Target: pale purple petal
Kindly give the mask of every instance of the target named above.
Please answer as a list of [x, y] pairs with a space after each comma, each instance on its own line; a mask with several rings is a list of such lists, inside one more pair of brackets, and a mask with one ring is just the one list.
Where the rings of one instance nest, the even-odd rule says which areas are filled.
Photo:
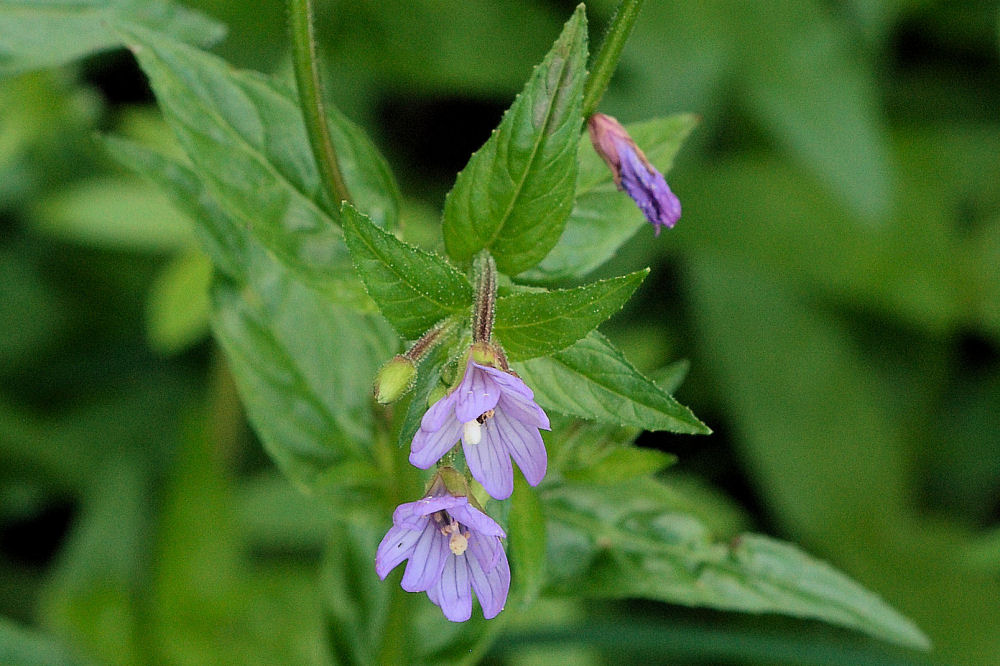
[[472, 586], [481, 605], [485, 619], [490, 619], [496, 616], [504, 607], [508, 595], [510, 583], [510, 570], [506, 555], [498, 540], [492, 537], [473, 537], [469, 542], [466, 555]]
[[647, 219], [655, 228], [658, 235], [661, 226], [673, 227], [681, 215], [681, 205], [679, 200], [670, 189], [661, 173], [655, 169], [651, 171], [643, 162], [633, 147], [624, 142], [619, 142], [618, 149], [621, 160], [621, 186], [636, 203]]
[[393, 513], [393, 525], [419, 531], [423, 529], [429, 515], [443, 509], [447, 510], [466, 501], [466, 499], [447, 495], [435, 497], [428, 497], [417, 501], [399, 505]]
[[506, 535], [502, 528], [492, 518], [467, 503], [449, 509], [449, 514], [462, 525], [473, 531], [485, 535], [497, 537], [505, 537]]
[[401, 581], [401, 586], [405, 591], [416, 592], [424, 591], [436, 583], [440, 577], [450, 552], [447, 539], [440, 531], [437, 524], [430, 519], [414, 546]]
[[507, 498], [513, 493], [513, 470], [510, 458], [499, 432], [503, 426], [493, 419], [488, 420], [484, 425], [482, 439], [477, 445], [463, 445], [469, 470], [474, 478], [481, 483], [492, 498], [502, 500]]
[[378, 547], [376, 558], [376, 571], [380, 578], [384, 580], [389, 572], [412, 554], [413, 548], [420, 536], [421, 532], [394, 526], [388, 531]]
[[421, 469], [428, 469], [433, 465], [458, 442], [463, 425], [455, 419], [448, 421], [438, 430], [434, 432], [425, 431], [422, 426], [415, 435], [411, 444], [411, 452], [409, 458], [410, 463]]
[[455, 398], [455, 415], [457, 420], [464, 423], [475, 419], [485, 412], [495, 407], [499, 399], [501, 391], [500, 387], [487, 372], [482, 371], [482, 367], [470, 362], [462, 381], [453, 394]]
[[446, 618], [454, 622], [464, 622], [471, 618], [472, 596], [469, 577], [469, 566], [466, 559], [466, 555], [462, 555], [449, 557], [438, 581], [436, 592], [439, 604]]
[[497, 406], [511, 417], [528, 425], [548, 430], [550, 429], [550, 422], [543, 409], [534, 402], [512, 392], [504, 392]]
[[542, 438], [537, 428], [523, 423], [506, 415], [502, 410], [497, 410], [492, 420], [494, 426], [491, 430], [501, 440], [504, 450], [512, 456], [530, 485], [538, 485], [544, 477], [547, 469], [547, 455]]
[[490, 367], [477, 365], [476, 367], [480, 368], [489, 374], [492, 379], [499, 384], [504, 392], [514, 392], [530, 400], [533, 399], [533, 391], [518, 377], [498, 369]]
[[422, 418], [421, 423], [421, 429], [431, 432], [437, 431], [447, 422], [449, 418], [453, 418], [454, 412], [455, 394], [453, 393], [440, 399], [429, 408]]

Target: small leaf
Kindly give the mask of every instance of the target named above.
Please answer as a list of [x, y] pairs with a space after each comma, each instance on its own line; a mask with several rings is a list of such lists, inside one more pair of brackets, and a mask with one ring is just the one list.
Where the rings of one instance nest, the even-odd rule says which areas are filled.
[[[256, 74], [237, 71], [216, 57], [132, 25], [120, 27], [150, 81], [165, 116], [210, 194], [246, 229], [309, 286], [342, 303], [349, 288], [358, 296], [364, 296], [359, 282], [342, 279], [353, 272], [339, 227], [339, 209], [328, 200], [312, 157], [299, 108], [293, 94], [276, 81]], [[398, 211], [398, 192], [384, 161], [360, 130], [335, 111], [330, 110], [329, 127], [348, 187], [365, 205], [363, 209], [377, 224], [394, 227]]]
[[345, 239], [356, 268], [370, 295], [387, 319], [405, 339], [417, 339], [440, 320], [451, 315], [468, 312], [472, 302], [472, 288], [467, 279], [444, 259], [411, 246], [379, 228], [349, 204], [345, 203], [341, 210]]
[[[558, 243], [539, 265], [526, 273], [523, 277], [533, 281], [549, 281], [583, 277], [610, 259], [624, 243], [638, 231], [649, 225], [632, 199], [616, 188], [610, 170], [594, 150], [586, 134], [580, 141], [578, 154], [580, 167], [575, 201], [564, 231]], [[667, 174], [683, 142], [698, 122], [697, 116], [690, 114], [680, 114], [628, 125], [627, 130], [649, 159], [662, 173]]]
[[743, 535], [729, 544], [717, 543], [698, 519], [684, 513], [676, 501], [675, 492], [648, 478], [612, 486], [563, 485], [543, 490], [543, 504], [550, 521], [548, 563], [557, 590], [602, 598], [643, 597], [687, 605], [757, 613], [769, 612], [816, 619], [858, 630], [909, 647], [928, 648], [928, 640], [915, 625], [876, 596], [833, 568], [794, 547], [759, 535]]
[[586, 77], [587, 37], [586, 13], [580, 4], [549, 53], [538, 67], [495, 131], [458, 176], [454, 187], [446, 198], [443, 221], [445, 242], [449, 255], [458, 261], [466, 261], [483, 248], [490, 249], [500, 270], [509, 274], [517, 274], [536, 264], [551, 250], [558, 240], [572, 206], [577, 172], [576, 157], [581, 122], [583, 88]]
[[217, 42], [225, 34], [225, 27], [204, 15], [164, 0], [0, 0], [0, 75], [58, 66], [93, 53], [119, 47], [122, 39], [108, 26], [117, 20], [128, 20], [188, 42], [207, 45]]
[[525, 291], [497, 299], [494, 333], [502, 344], [510, 360], [517, 361], [549, 355], [568, 347], [582, 338], [609, 317], [618, 312], [650, 271], [646, 269], [628, 275], [596, 282], [571, 289], [548, 291]]
[[551, 356], [533, 359], [515, 364], [517, 373], [535, 391], [535, 399], [542, 407], [587, 419], [591, 419], [618, 425], [627, 425], [650, 430], [663, 430], [692, 434], [706, 434], [711, 431], [686, 408], [633, 367], [619, 350], [596, 330], [572, 346]]
[[544, 582], [546, 528], [542, 505], [535, 490], [528, 486], [521, 476], [516, 476], [515, 481], [515, 490], [512, 496], [510, 512], [508, 516], [507, 527], [510, 555], [514, 570], [513, 577], [521, 600], [526, 604], [533, 602]]

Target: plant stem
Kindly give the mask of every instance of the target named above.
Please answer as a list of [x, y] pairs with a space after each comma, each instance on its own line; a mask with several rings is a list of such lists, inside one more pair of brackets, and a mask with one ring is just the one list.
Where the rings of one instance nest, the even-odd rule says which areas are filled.
[[496, 266], [494, 260], [486, 249], [475, 257], [473, 269], [475, 274], [476, 289], [473, 324], [473, 341], [477, 343], [489, 343], [494, 322], [497, 281]]
[[623, 48], [643, 4], [643, 0], [622, 0], [611, 20], [601, 45], [596, 55], [585, 87], [583, 107], [583, 118], [587, 118], [595, 112], [600, 101], [609, 84], [620, 58]]
[[315, 44], [312, 0], [289, 0], [289, 19], [292, 36], [293, 64], [299, 96], [299, 103], [302, 110], [309, 142], [325, 188], [335, 208], [339, 209], [340, 201], [352, 201], [349, 191], [344, 181], [330, 135], [322, 95]]

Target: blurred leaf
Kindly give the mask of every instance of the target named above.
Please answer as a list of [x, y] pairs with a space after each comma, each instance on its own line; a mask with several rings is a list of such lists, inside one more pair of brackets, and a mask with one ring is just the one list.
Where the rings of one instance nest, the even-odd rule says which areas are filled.
[[4, 303], [0, 311], [0, 340], [4, 341], [0, 348], [0, 372], [7, 372], [18, 366], [31, 364], [48, 348], [54, 345], [60, 333], [66, 330], [69, 323], [66, 305], [54, 289], [47, 285], [40, 269], [25, 252], [25, 248], [12, 244], [0, 250], [0, 279], [4, 292]]
[[[159, 100], [162, 110], [210, 193], [247, 229], [301, 279], [336, 302], [362, 302], [366, 300], [353, 272], [338, 224], [340, 211], [328, 200], [313, 161], [294, 94], [272, 80], [252, 73], [235, 71], [220, 59], [133, 25], [124, 31]], [[331, 109], [329, 126], [348, 188], [377, 225], [393, 228], [398, 214], [398, 192], [386, 165], [362, 131]]]
[[208, 291], [212, 276], [212, 264], [206, 255], [199, 251], [179, 253], [159, 274], [151, 287], [146, 313], [147, 334], [152, 349], [167, 355], [182, 351], [206, 336], [209, 330], [210, 301]]
[[216, 42], [225, 34], [225, 27], [202, 14], [189, 10], [176, 3], [163, 0], [0, 0], [0, 75], [61, 65], [95, 52], [119, 47], [121, 40], [110, 27], [116, 21], [125, 19], [189, 42], [206, 45]]
[[16, 666], [81, 666], [91, 663], [82, 659], [55, 640], [39, 632], [22, 627], [7, 619], [0, 617], [0, 663]]
[[540, 356], [545, 356], [566, 348], [581, 339], [605, 320], [619, 311], [650, 271], [646, 269], [628, 275], [595, 282], [570, 289], [547, 291], [525, 291], [498, 298], [496, 302], [496, 316], [494, 332], [511, 361], [521, 361]]
[[566, 478], [575, 481], [612, 485], [651, 475], [675, 463], [677, 456], [657, 450], [626, 446], [622, 446], [608, 450], [603, 457], [592, 459], [590, 467], [570, 470], [566, 472]]
[[557, 242], [571, 208], [576, 178], [576, 152], [579, 134], [583, 88], [586, 77], [587, 33], [585, 12], [581, 5], [576, 11], [549, 53], [536, 70], [495, 131], [458, 176], [445, 202], [443, 228], [447, 252], [458, 261], [468, 260], [483, 247], [491, 250], [500, 271], [514, 275], [538, 263]]
[[510, 513], [507, 520], [508, 549], [513, 571], [512, 577], [522, 605], [532, 604], [544, 583], [546, 540], [546, 528], [543, 507], [535, 490], [528, 486], [521, 476], [515, 476], [515, 491], [512, 496]]
[[468, 313], [472, 303], [472, 288], [467, 279], [445, 260], [409, 245], [377, 227], [349, 204], [345, 204], [340, 212], [346, 241], [356, 268], [369, 294], [379, 307], [382, 313], [405, 339], [418, 339], [437, 322], [451, 315]]
[[690, 516], [676, 512], [671, 496], [654, 481], [648, 479], [613, 487], [573, 485], [545, 489], [542, 500], [550, 520], [549, 566], [558, 590], [599, 597], [643, 597], [683, 604], [749, 612], [773, 612], [817, 619], [863, 631], [877, 637], [911, 647], [926, 648], [929, 644], [920, 630], [871, 593], [822, 562], [809, 557], [795, 547], [758, 535], [743, 535], [728, 545], [713, 542], [704, 526]]
[[189, 220], [175, 211], [160, 192], [144, 183], [132, 183], [115, 178], [104, 178], [82, 182], [61, 190], [38, 202], [34, 208], [35, 228], [60, 239], [93, 246], [130, 251], [165, 252], [189, 246], [192, 241], [191, 224]]
[[549, 357], [542, 357], [515, 364], [517, 372], [534, 391], [536, 401], [545, 408], [588, 419], [592, 419], [618, 425], [628, 425], [651, 430], [664, 430], [692, 434], [704, 434], [710, 432], [692, 413], [633, 367], [600, 333], [592, 332], [576, 344]]
[[[594, 150], [586, 133], [580, 140], [578, 152], [579, 170], [577, 181], [575, 202], [559, 242], [537, 267], [527, 272], [524, 277], [533, 281], [551, 281], [584, 276], [603, 264], [614, 255], [623, 243], [648, 224], [633, 200], [615, 186], [611, 171]], [[691, 114], [681, 114], [628, 125], [627, 130], [652, 163], [665, 174], [669, 172], [675, 156], [686, 138], [698, 122], [698, 117]]]

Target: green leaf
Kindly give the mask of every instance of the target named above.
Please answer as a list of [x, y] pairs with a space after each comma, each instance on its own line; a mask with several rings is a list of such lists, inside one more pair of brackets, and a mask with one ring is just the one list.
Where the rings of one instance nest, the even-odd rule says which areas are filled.
[[568, 347], [582, 338], [606, 319], [619, 311], [648, 273], [649, 268], [624, 276], [603, 280], [571, 289], [550, 291], [525, 291], [497, 299], [494, 332], [511, 361], [518, 361], [551, 354]]
[[551, 356], [533, 359], [515, 364], [517, 373], [535, 391], [535, 399], [542, 407], [583, 418], [653, 430], [663, 430], [692, 434], [706, 434], [711, 431], [686, 408], [633, 367], [619, 350], [596, 330], [572, 346]]
[[450, 256], [459, 261], [466, 261], [483, 248], [490, 249], [500, 271], [515, 275], [538, 263], [557, 243], [572, 205], [576, 179], [576, 155], [579, 137], [583, 87], [586, 76], [587, 40], [586, 16], [582, 4], [567, 23], [561, 35], [508, 111], [497, 129], [459, 175], [445, 202], [443, 228], [446, 247]]
[[208, 292], [212, 277], [212, 266], [205, 254], [199, 251], [191, 251], [178, 254], [157, 276], [151, 287], [146, 306], [146, 318], [147, 336], [151, 347], [160, 353], [169, 355], [182, 351], [207, 336], [209, 329], [210, 303]]
[[605, 598], [643, 597], [687, 605], [756, 613], [769, 612], [825, 621], [910, 647], [927, 648], [930, 644], [918, 628], [876, 596], [833, 568], [792, 546], [760, 535], [745, 534], [727, 543], [718, 543], [698, 520], [678, 510], [672, 492], [649, 478], [630, 483], [609, 486], [564, 485], [543, 491], [544, 508], [550, 521], [548, 563], [556, 589], [568, 593]]
[[417, 339], [440, 320], [451, 315], [468, 312], [472, 302], [472, 288], [467, 279], [444, 259], [411, 246], [379, 228], [349, 204], [345, 203], [341, 210], [345, 239], [356, 268], [370, 295], [386, 318], [405, 339]]
[[217, 42], [225, 34], [225, 26], [201, 14], [165, 0], [0, 0], [0, 75], [61, 65], [95, 52], [116, 48], [121, 44], [121, 38], [109, 27], [118, 20], [128, 20], [188, 42], [207, 45]]
[[22, 666], [79, 666], [92, 663], [82, 659], [53, 638], [31, 629], [23, 627], [4, 617], [0, 617], [0, 663]]
[[536, 491], [527, 484], [520, 475], [515, 480], [515, 491], [512, 496], [510, 512], [508, 516], [507, 527], [510, 555], [513, 566], [513, 578], [520, 598], [526, 604], [533, 603], [544, 582], [546, 539], [546, 529], [543, 508]]
[[607, 451], [603, 457], [592, 459], [590, 466], [566, 471], [566, 478], [575, 481], [581, 481], [599, 484], [616, 484], [656, 473], [675, 463], [678, 457], [661, 451], [631, 446], [620, 446]]
[[[624, 243], [638, 231], [648, 226], [644, 216], [630, 197], [616, 188], [610, 170], [594, 150], [588, 136], [582, 136], [579, 145], [579, 170], [575, 201], [564, 231], [558, 243], [539, 265], [526, 273], [523, 277], [533, 281], [551, 281], [584, 276], [610, 259]], [[683, 142], [699, 121], [694, 114], [681, 114], [627, 125], [627, 130], [649, 159], [662, 173], [667, 174]]]
[[[360, 284], [354, 279], [350, 260], [339, 229], [339, 210], [327, 198], [314, 163], [295, 96], [276, 81], [253, 73], [237, 71], [218, 58], [133, 25], [121, 28], [144, 71], [148, 75], [163, 112], [211, 195], [246, 229], [306, 283], [337, 302], [362, 298]], [[348, 188], [363, 205], [363, 212], [381, 226], [394, 227], [398, 212], [398, 192], [384, 161], [358, 128], [331, 109], [329, 126]]]

